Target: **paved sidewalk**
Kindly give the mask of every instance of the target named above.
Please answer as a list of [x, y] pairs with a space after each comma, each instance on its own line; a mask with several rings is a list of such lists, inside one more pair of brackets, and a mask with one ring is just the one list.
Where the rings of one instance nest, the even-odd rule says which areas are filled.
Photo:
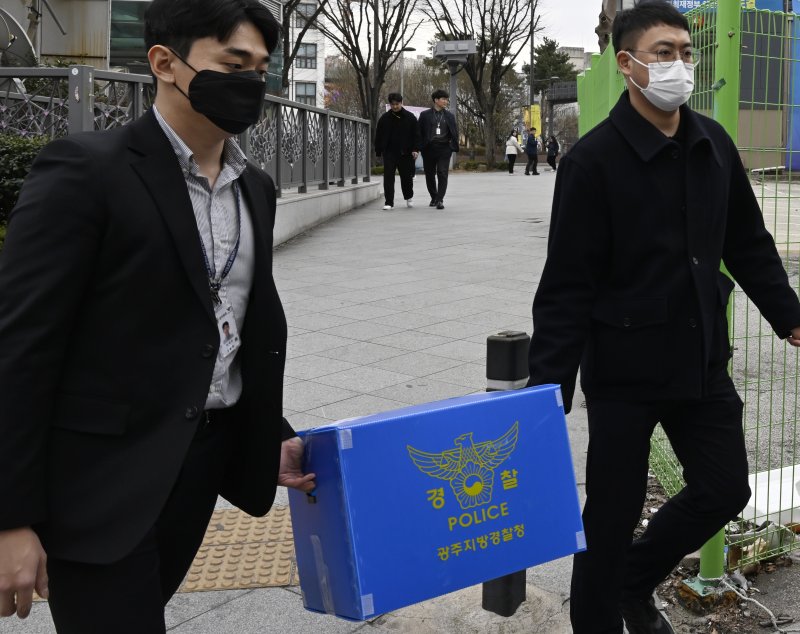
[[[287, 416], [297, 430], [331, 421], [479, 391], [485, 388], [485, 337], [507, 328], [531, 333], [530, 304], [544, 260], [555, 174], [548, 171], [538, 176], [524, 176], [520, 169], [514, 176], [503, 173], [451, 173], [445, 211], [430, 209], [422, 175], [415, 179], [418, 207], [381, 212], [382, 198], [317, 228], [279, 247], [275, 253], [275, 273], [290, 327], [284, 403]], [[356, 623], [304, 611], [298, 587], [177, 594], [167, 607], [168, 630], [183, 634], [280, 634], [489, 633], [568, 634], [568, 587], [572, 560], [566, 558], [528, 570], [528, 599], [513, 618], [505, 619], [480, 610], [480, 587], [471, 588], [385, 615], [368, 623]], [[580, 393], [568, 421], [579, 489], [582, 496], [587, 424]], [[28, 622], [0, 620], [0, 633], [53, 632], [46, 604], [37, 604]], [[287, 505], [286, 491], [279, 491], [276, 504]]]

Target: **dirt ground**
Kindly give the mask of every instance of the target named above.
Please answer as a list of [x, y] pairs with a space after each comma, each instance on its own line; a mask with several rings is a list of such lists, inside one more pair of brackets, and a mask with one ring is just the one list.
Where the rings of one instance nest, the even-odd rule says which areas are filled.
[[[748, 584], [747, 596], [759, 602], [772, 611], [777, 620], [779, 630], [774, 627], [767, 612], [754, 604], [732, 594], [727, 595], [729, 600], [703, 613], [694, 612], [683, 606], [678, 590], [684, 580], [694, 577], [698, 574], [698, 564], [688, 558], [659, 587], [657, 593], [676, 632], [680, 634], [748, 634], [782, 632], [800, 632], [800, 564], [796, 563], [789, 557], [780, 557], [772, 561], [759, 563], [746, 573]], [[644, 531], [646, 523], [657, 509], [666, 501], [667, 495], [655, 479], [651, 477], [648, 486], [648, 492], [637, 536]]]

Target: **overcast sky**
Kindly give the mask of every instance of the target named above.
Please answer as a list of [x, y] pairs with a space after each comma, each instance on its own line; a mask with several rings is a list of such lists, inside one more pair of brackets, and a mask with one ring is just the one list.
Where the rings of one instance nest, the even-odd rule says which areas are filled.
[[602, 0], [539, 0], [539, 10], [541, 17], [541, 25], [545, 28], [537, 37], [546, 36], [557, 41], [561, 46], [573, 46], [584, 47], [587, 52], [599, 52], [597, 37], [594, 32], [602, 6]]
[[[544, 29], [537, 34], [537, 46], [544, 36], [554, 39], [562, 46], [571, 46], [584, 47], [587, 52], [599, 52], [596, 35], [594, 29], [598, 23], [598, 18], [602, 5], [602, 0], [539, 0], [538, 12], [541, 16], [540, 24]], [[418, 32], [411, 45], [417, 48], [418, 52], [410, 55], [427, 54], [427, 42], [432, 39], [432, 29], [422, 27]]]

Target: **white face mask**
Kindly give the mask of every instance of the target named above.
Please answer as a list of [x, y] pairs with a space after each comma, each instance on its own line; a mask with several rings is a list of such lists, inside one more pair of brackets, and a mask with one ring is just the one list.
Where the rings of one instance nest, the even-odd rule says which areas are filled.
[[692, 93], [694, 85], [694, 64], [677, 61], [667, 68], [657, 62], [645, 64], [629, 53], [629, 57], [637, 63], [648, 68], [649, 74], [649, 82], [647, 87], [643, 88], [636, 83], [631, 76], [630, 80], [653, 105], [662, 110], [672, 112], [688, 101]]

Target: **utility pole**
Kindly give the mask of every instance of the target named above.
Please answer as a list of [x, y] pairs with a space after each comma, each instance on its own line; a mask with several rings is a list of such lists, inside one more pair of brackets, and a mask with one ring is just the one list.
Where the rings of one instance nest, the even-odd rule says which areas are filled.
[[379, 4], [380, 0], [374, 0], [374, 23], [373, 28], [374, 46], [375, 50], [374, 55], [374, 59], [373, 88], [375, 95], [374, 97], [377, 103], [377, 98], [379, 75], [379, 68], [378, 68], [380, 52], [379, 37]]
[[535, 67], [534, 36], [535, 18], [534, 13], [536, 4], [536, 0], [530, 0], [531, 9], [530, 30], [530, 63], [529, 86], [529, 104], [532, 108], [535, 102]]

